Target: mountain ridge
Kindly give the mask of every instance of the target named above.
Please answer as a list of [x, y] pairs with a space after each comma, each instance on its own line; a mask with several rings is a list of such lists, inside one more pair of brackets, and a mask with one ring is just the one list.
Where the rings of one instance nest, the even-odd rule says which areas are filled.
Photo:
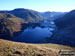
[[29, 22], [33, 22], [31, 23], [35, 22], [34, 23], [44, 20], [44, 18], [39, 12], [32, 10], [22, 8], [18, 8], [13, 10], [7, 11], [2, 11], [0, 12], [5, 12], [10, 13], [16, 16], [17, 17], [21, 18], [28, 21]]

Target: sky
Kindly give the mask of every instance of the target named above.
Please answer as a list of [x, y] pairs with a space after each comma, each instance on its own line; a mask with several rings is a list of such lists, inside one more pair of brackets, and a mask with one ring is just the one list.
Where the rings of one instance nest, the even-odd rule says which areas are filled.
[[12, 10], [16, 8], [21, 8], [30, 9], [42, 12], [47, 11], [58, 11], [59, 13], [59, 11], [63, 12], [70, 11], [75, 9], [75, 0], [0, 0], [0, 10]]

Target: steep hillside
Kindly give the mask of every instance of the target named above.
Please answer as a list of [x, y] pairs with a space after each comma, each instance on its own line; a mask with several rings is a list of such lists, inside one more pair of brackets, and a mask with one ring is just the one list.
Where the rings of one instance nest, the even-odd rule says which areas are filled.
[[75, 23], [75, 10], [73, 10], [71, 11], [64, 16], [56, 20], [55, 19], [55, 24], [59, 27], [57, 28], [62, 28], [60, 29], [64, 28], [73, 27]]
[[51, 40], [55, 43], [66, 45], [73, 46], [75, 47], [75, 10], [74, 10], [70, 12], [63, 17], [56, 20], [55, 19], [55, 23], [58, 28], [56, 32], [54, 34], [50, 39]]
[[[4, 38], [8, 39], [9, 37], [13, 37], [19, 34], [23, 31], [22, 27], [24, 27], [21, 25], [25, 23], [26, 22], [22, 19], [18, 18], [15, 16], [11, 14], [7, 13], [0, 13], [0, 39], [1, 37]], [[8, 38], [6, 38], [7, 35]]]
[[[59, 56], [58, 53], [60, 50], [61, 49], [62, 50], [67, 51], [65, 50], [70, 51], [71, 51], [75, 50], [75, 48], [65, 46], [53, 44], [32, 44], [22, 43], [14, 42], [6, 40], [4, 40], [0, 39], [0, 56]], [[55, 47], [56, 47], [56, 48], [55, 49]], [[60, 49], [59, 49], [59, 48], [60, 48]]]
[[54, 21], [56, 25], [57, 28], [56, 29], [53, 33], [53, 34], [49, 39], [49, 37], [41, 40], [38, 42], [43, 43], [52, 43], [64, 45], [71, 46], [75, 47], [75, 10], [72, 10], [72, 11], [68, 13], [62, 17], [57, 19]]

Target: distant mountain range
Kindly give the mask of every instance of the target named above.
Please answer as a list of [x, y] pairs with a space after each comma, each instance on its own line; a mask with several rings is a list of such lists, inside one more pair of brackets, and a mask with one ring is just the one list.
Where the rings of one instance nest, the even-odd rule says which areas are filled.
[[13, 10], [7, 11], [9, 10], [5, 11], [0, 11], [1, 12], [5, 12], [10, 13], [16, 16], [17, 17], [21, 18], [29, 22], [33, 23], [34, 22], [35, 23], [43, 20], [47, 20], [47, 18], [50, 22], [50, 20], [54, 20], [66, 14], [68, 12], [40, 12], [32, 10], [22, 8], [18, 8]]
[[64, 15], [68, 13], [69, 12], [52, 12], [49, 11], [41, 13], [43, 17], [47, 18], [49, 20], [47, 21], [55, 20], [59, 18], [64, 16]]

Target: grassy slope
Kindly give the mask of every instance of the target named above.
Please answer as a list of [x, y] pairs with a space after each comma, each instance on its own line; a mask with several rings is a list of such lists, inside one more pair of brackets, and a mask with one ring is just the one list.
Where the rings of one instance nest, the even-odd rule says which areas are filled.
[[[65, 46], [53, 44], [34, 44], [20, 43], [14, 42], [6, 40], [4, 40], [0, 39], [0, 56], [58, 56], [57, 53], [60, 49], [58, 48], [61, 48], [61, 50], [75, 50], [75, 48]], [[16, 51], [20, 52], [18, 53], [20, 54], [12, 54]]]

